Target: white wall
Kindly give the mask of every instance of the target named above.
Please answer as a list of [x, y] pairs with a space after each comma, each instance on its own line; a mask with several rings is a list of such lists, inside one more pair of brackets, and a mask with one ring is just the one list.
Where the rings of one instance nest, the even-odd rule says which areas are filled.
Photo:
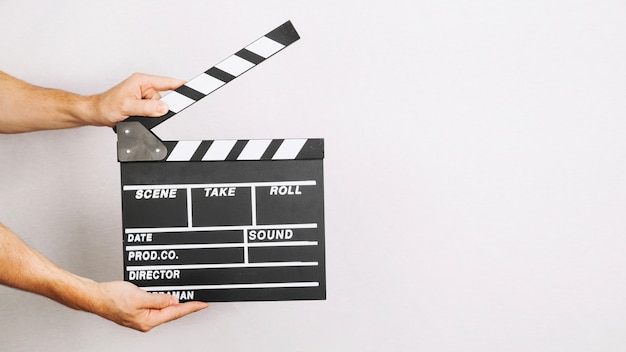
[[[103, 91], [136, 71], [189, 79], [288, 19], [292, 20], [303, 39], [157, 129], [162, 139], [325, 137], [326, 146], [325, 172], [328, 300], [312, 302], [217, 303], [207, 310], [141, 335], [90, 315], [72, 311], [44, 298], [0, 287], [0, 351], [382, 351], [622, 351], [626, 349], [626, 148], [626, 65], [626, 4], [622, 1], [311, 1], [4, 1], [0, 2], [0, 69], [33, 83], [88, 94]], [[122, 278], [120, 188], [114, 133], [107, 128], [90, 128], [0, 136], [0, 219], [52, 260], [75, 273], [98, 280], [116, 280]]]

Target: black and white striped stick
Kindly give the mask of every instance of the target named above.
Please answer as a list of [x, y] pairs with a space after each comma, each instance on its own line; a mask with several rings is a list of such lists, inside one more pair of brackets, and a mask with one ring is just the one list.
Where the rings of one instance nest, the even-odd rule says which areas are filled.
[[168, 153], [164, 161], [221, 161], [288, 160], [322, 159], [324, 155], [324, 139], [313, 138], [315, 139], [270, 139], [238, 140], [172, 141], [164, 142], [167, 147]]
[[161, 99], [169, 105], [169, 112], [160, 118], [130, 117], [125, 122], [138, 121], [149, 130], [168, 119], [249, 70], [301, 38], [289, 20], [287, 22], [276, 28], [239, 51], [212, 67]]

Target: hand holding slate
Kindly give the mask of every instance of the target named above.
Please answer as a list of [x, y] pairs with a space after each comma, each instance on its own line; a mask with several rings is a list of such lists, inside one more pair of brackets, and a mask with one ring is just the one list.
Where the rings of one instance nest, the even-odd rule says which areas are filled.
[[67, 128], [82, 126], [107, 126], [111, 127], [130, 116], [139, 116], [158, 117], [167, 113], [169, 108], [165, 102], [161, 101], [159, 92], [176, 89], [185, 82], [172, 78], [135, 73], [114, 87], [104, 93], [88, 96], [79, 95], [59, 90], [37, 87], [8, 75], [0, 71], [0, 133], [14, 133]]
[[107, 299], [100, 300], [103, 304], [95, 311], [98, 315], [122, 325], [141, 331], [146, 332], [163, 323], [171, 321], [194, 312], [208, 307], [207, 303], [194, 301], [194, 302], [179, 303], [175, 296], [163, 294], [150, 294], [140, 289], [136, 286], [128, 282], [122, 281], [117, 281], [99, 284], [102, 292]]
[[174, 90], [184, 84], [184, 81], [172, 78], [135, 73], [124, 81], [102, 94], [96, 97], [98, 113], [94, 116], [100, 120], [94, 121], [94, 124], [112, 127], [117, 123], [122, 121], [130, 116], [159, 117], [167, 113], [169, 109], [166, 103], [160, 100], [161, 98], [160, 91]]

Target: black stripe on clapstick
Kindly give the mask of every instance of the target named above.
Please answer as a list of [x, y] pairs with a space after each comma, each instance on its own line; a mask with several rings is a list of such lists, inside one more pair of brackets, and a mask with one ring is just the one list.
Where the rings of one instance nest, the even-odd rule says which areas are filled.
[[289, 45], [301, 38], [290, 21], [287, 22], [268, 33], [266, 36], [267, 37], [275, 41], [280, 43], [285, 46]]
[[239, 57], [244, 59], [256, 65], [257, 65], [264, 61], [266, 59], [265, 58], [259, 55], [244, 48], [235, 54]]
[[216, 67], [213, 67], [208, 70], [205, 73], [226, 83], [230, 82], [231, 81], [236, 78], [236, 77], [228, 73], [221, 70]]
[[237, 141], [226, 158], [225, 160], [227, 161], [231, 161], [236, 160], [243, 150], [245, 146], [248, 142], [248, 140], [237, 140]]
[[213, 142], [214, 141], [208, 140], [210, 141], [202, 141], [195, 152], [194, 153], [190, 161], [201, 161], [203, 157], [206, 153], [210, 147]]
[[206, 95], [193, 89], [185, 85], [184, 85], [174, 90], [177, 92], [187, 97], [196, 101], [200, 100], [202, 98]]
[[168, 160], [167, 159], [175, 147], [178, 143], [178, 141], [162, 141], [162, 142], [165, 146], [168, 152], [168, 154], [164, 160]]
[[[169, 109], [166, 114], [160, 117], [156, 118], [150, 117], [132, 116], [123, 121], [128, 122], [135, 121], [140, 122], [146, 129], [150, 130], [159, 124], [173, 116], [177, 114]], [[115, 126], [114, 129], [117, 133]]]
[[261, 157], [260, 160], [271, 160], [280, 146], [283, 142], [283, 139], [273, 139]]
[[324, 159], [324, 139], [308, 139], [298, 154], [295, 159]]

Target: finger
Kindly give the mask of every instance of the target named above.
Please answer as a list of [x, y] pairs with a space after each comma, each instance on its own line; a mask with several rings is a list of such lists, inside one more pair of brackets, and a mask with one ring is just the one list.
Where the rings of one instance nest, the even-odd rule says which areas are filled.
[[145, 99], [126, 99], [124, 107], [124, 114], [127, 116], [139, 116], [158, 117], [163, 115], [168, 112], [169, 108], [165, 102], [159, 100]]
[[146, 90], [151, 88], [157, 91], [162, 91], [173, 90], [183, 85], [185, 81], [169, 77], [140, 74], [135, 75], [140, 81], [139, 83], [143, 90]]
[[198, 311], [204, 309], [208, 308], [208, 303], [193, 301], [184, 303], [175, 305], [169, 306], [158, 311], [153, 311], [153, 316], [155, 320], [153, 322], [156, 326], [170, 321], [175, 320], [184, 316]]

